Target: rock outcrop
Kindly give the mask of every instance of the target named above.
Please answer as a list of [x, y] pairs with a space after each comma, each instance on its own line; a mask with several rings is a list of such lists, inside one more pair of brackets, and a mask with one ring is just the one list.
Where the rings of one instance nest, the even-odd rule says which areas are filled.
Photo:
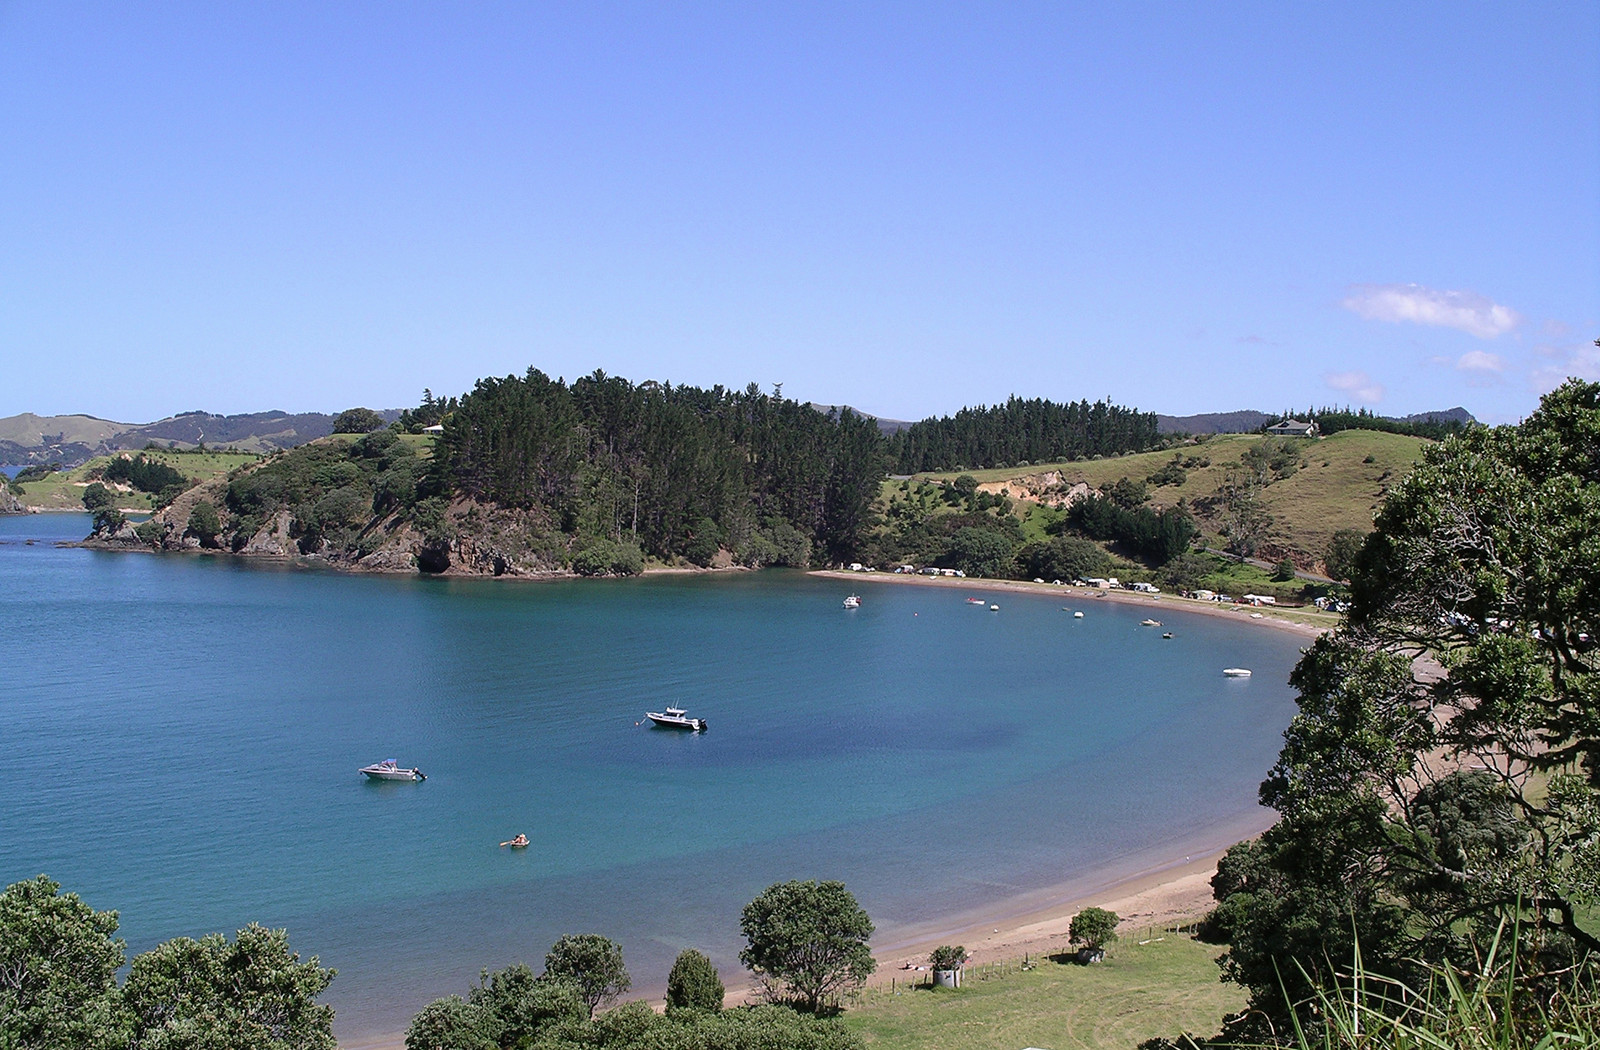
[[26, 509], [11, 491], [8, 484], [4, 480], [0, 480], [0, 515], [7, 515], [28, 513]]

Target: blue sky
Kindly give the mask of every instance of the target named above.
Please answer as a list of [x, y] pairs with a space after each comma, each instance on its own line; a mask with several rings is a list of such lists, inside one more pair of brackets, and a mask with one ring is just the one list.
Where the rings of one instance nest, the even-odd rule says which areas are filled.
[[1462, 404], [1491, 422], [1519, 419], [1563, 376], [1600, 374], [1600, 4], [1436, 4], [368, 4], [0, 3], [0, 414], [82, 412], [134, 422], [192, 409], [226, 412], [401, 406], [533, 366], [570, 379], [593, 371], [706, 385], [782, 384], [785, 395], [910, 419], [1019, 395], [1112, 400], [1170, 413], [1351, 403], [1395, 414]]

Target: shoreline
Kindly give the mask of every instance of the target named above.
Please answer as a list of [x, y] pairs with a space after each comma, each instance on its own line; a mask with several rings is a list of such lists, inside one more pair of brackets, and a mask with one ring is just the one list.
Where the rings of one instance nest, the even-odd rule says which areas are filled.
[[[871, 989], [894, 982], [918, 980], [927, 975], [927, 958], [934, 946], [960, 943], [967, 949], [969, 967], [1065, 951], [1070, 919], [1086, 906], [1100, 906], [1119, 914], [1119, 934], [1125, 938], [1137, 931], [1200, 918], [1213, 907], [1210, 880], [1226, 847], [1197, 855], [1177, 856], [1131, 872], [1085, 876], [901, 933], [891, 942], [873, 946], [877, 968], [865, 985]], [[339, 1041], [339, 1050], [405, 1050], [404, 1031]], [[727, 1007], [754, 1002], [754, 985], [743, 972], [724, 975]], [[641, 999], [659, 1011], [664, 989], [651, 989], [651, 996]], [[1240, 839], [1254, 838], [1272, 824], [1264, 813], [1256, 829]]]
[[1086, 602], [1106, 601], [1149, 608], [1163, 608], [1220, 617], [1282, 629], [1313, 638], [1334, 629], [1341, 618], [1336, 614], [1294, 607], [1280, 608], [1270, 605], [1252, 606], [1205, 601], [1160, 593], [1156, 594], [1116, 589], [1108, 590], [1072, 585], [1037, 584], [1026, 581], [917, 576], [904, 574], [827, 569], [808, 571], [807, 575], [820, 578], [928, 587], [935, 587], [1067, 597]]

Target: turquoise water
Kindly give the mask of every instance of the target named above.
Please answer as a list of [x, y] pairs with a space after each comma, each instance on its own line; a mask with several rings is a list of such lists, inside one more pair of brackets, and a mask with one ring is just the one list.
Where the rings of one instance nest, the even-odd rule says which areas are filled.
[[[1293, 635], [1173, 610], [1162, 614], [1173, 641], [1137, 624], [1145, 612], [1068, 590], [1047, 595], [994, 594], [1000, 613], [964, 603], [968, 591], [861, 583], [862, 609], [839, 608], [850, 584], [791, 572], [554, 583], [359, 577], [198, 557], [100, 553], [52, 545], [87, 533], [85, 515], [0, 518], [0, 608], [9, 670], [0, 700], [0, 880], [47, 873], [97, 907], [119, 909], [129, 949], [256, 921], [289, 928], [293, 947], [341, 971], [329, 992], [342, 1038], [399, 1030], [428, 998], [465, 989], [481, 967], [540, 960], [561, 933], [598, 931], [622, 942], [637, 990], [655, 995], [678, 948], [699, 945], [736, 978], [739, 908], [771, 881], [795, 877], [843, 878], [874, 917], [884, 944], [1056, 883], [1093, 881], [1235, 840], [1261, 818], [1253, 798], [1294, 707], [1285, 680], [1301, 644]], [[680, 704], [711, 724], [698, 736], [637, 725], [643, 710]], [[428, 772], [425, 784], [367, 784], [355, 769], [389, 756]], [[533, 845], [515, 854], [496, 845], [520, 830]], [[1256, 670], [1247, 682], [1219, 675], [1233, 664]]]

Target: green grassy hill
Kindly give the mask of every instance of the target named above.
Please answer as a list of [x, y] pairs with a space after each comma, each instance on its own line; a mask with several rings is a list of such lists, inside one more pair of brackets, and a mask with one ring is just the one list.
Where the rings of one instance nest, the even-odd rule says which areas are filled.
[[[19, 501], [30, 510], [83, 510], [83, 492], [92, 481], [97, 480], [113, 457], [100, 455], [72, 470], [55, 472], [43, 479], [27, 481], [12, 487]], [[249, 453], [227, 452], [181, 452], [172, 450], [152, 449], [140, 453], [148, 459], [166, 464], [196, 482], [226, 475], [237, 467], [257, 461], [260, 457]], [[154, 508], [153, 497], [124, 485], [108, 484], [117, 508], [124, 511], [149, 512]]]
[[1131, 1050], [1149, 1038], [1216, 1033], [1223, 1016], [1244, 1006], [1244, 989], [1221, 983], [1215, 959], [1222, 949], [1170, 932], [1144, 944], [1123, 940], [1112, 947], [1103, 963], [1087, 966], [1041, 960], [1033, 970], [968, 968], [961, 989], [873, 989], [845, 1013], [845, 1024], [862, 1038], [869, 1050], [1017, 1050], [1022, 1047], [1046, 1047], [1055, 1050]]
[[[1266, 549], [1297, 552], [1296, 560], [1306, 564], [1318, 558], [1334, 532], [1344, 528], [1370, 532], [1372, 517], [1385, 491], [1407, 473], [1429, 443], [1425, 439], [1373, 431], [1347, 430], [1322, 439], [1289, 439], [1300, 453], [1297, 469], [1288, 477], [1273, 481], [1261, 491], [1262, 502], [1274, 521], [1266, 536]], [[1099, 489], [1124, 477], [1141, 482], [1169, 463], [1177, 455], [1190, 464], [1181, 485], [1150, 486], [1149, 501], [1162, 507], [1183, 500], [1193, 509], [1209, 545], [1222, 546], [1220, 511], [1216, 504], [1229, 468], [1238, 464], [1248, 450], [1270, 439], [1257, 435], [1220, 435], [1160, 451], [1073, 462], [968, 472], [986, 486], [1006, 487], [1014, 498], [1053, 471], [1067, 487], [1080, 482]], [[921, 474], [918, 478], [933, 481], [955, 478], [956, 473]]]

